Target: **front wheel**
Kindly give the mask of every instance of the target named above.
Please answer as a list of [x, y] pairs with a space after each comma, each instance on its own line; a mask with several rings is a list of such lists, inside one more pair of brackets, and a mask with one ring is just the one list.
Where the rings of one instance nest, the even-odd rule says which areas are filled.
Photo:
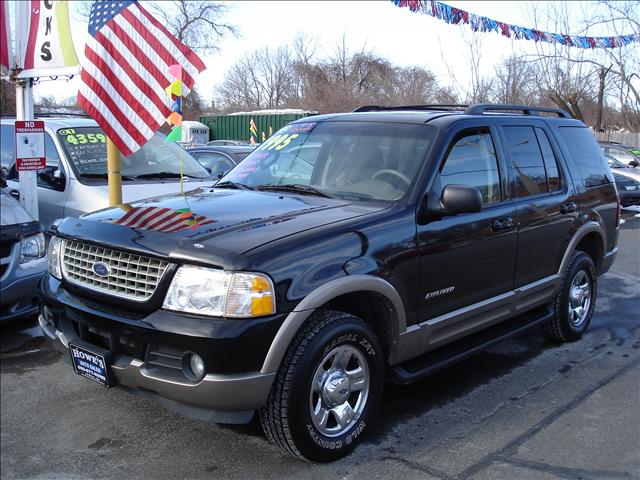
[[261, 424], [269, 440], [287, 453], [306, 460], [321, 462], [333, 461], [349, 453], [355, 446], [374, 413], [381, 395], [384, 369], [383, 355], [377, 339], [371, 328], [360, 319], [347, 313], [332, 311], [323, 311], [313, 315], [302, 328], [288, 349], [266, 404], [260, 411]]

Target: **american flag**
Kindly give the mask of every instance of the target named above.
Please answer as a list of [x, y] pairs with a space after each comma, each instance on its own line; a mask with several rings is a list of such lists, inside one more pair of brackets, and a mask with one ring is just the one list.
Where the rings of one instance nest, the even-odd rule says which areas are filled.
[[201, 226], [215, 223], [215, 221], [204, 216], [196, 214], [190, 211], [180, 211], [167, 208], [149, 207], [135, 207], [130, 210], [122, 217], [113, 223], [120, 225], [154, 231], [171, 232], [176, 232], [189, 229], [195, 230]]
[[183, 91], [185, 95], [193, 88], [195, 76], [205, 68], [201, 59], [185, 45], [179, 41], [135, 0], [104, 1], [94, 1], [91, 9], [88, 30], [90, 34], [85, 47], [85, 59], [81, 74], [82, 82], [77, 96], [78, 102], [97, 122], [123, 155], [129, 155], [138, 150], [160, 127], [171, 113], [172, 100], [164, 90], [175, 80], [170, 71], [170, 65], [180, 65], [183, 70]]

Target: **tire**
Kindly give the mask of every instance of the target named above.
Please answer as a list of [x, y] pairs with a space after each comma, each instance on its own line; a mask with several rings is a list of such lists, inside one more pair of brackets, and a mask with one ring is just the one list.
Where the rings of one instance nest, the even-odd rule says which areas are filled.
[[[286, 453], [307, 461], [320, 462], [329, 462], [347, 455], [357, 444], [365, 428], [375, 414], [382, 392], [384, 368], [383, 352], [375, 335], [369, 326], [360, 319], [347, 313], [332, 311], [323, 311], [313, 314], [300, 330], [287, 350], [266, 403], [259, 413], [262, 427], [269, 441]], [[312, 408], [316, 411], [317, 415], [312, 415]], [[342, 425], [337, 422], [341, 417]]]
[[[572, 256], [566, 271], [562, 279], [561, 285], [555, 299], [554, 308], [554, 317], [543, 325], [543, 330], [548, 337], [559, 342], [575, 341], [582, 337], [590, 324], [595, 306], [597, 290], [597, 282], [595, 266], [590, 256], [581, 251], [575, 251]], [[579, 305], [583, 305], [580, 311]]]

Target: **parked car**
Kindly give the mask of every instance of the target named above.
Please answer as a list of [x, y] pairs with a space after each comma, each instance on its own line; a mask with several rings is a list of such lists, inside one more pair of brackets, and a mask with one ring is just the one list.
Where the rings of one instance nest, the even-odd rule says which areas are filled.
[[213, 141], [209, 141], [206, 145], [211, 146], [241, 146], [250, 145], [249, 142], [238, 140], [211, 140]]
[[[108, 206], [106, 151], [106, 136], [93, 120], [86, 118], [45, 118], [45, 145], [48, 166], [37, 175], [39, 207], [39, 219], [46, 228], [56, 219], [68, 216], [76, 216]], [[156, 133], [141, 149], [129, 157], [122, 156], [121, 163], [123, 202], [130, 202], [153, 196], [180, 191], [180, 171], [185, 177], [184, 189], [188, 190], [212, 184], [210, 175], [191, 155], [172, 142], [166, 142], [164, 134]], [[1, 123], [0, 165], [8, 184], [7, 189], [12, 196], [19, 197], [18, 173], [15, 169], [15, 148], [14, 119], [2, 118]]]
[[0, 189], [0, 324], [26, 317], [37, 315], [38, 311], [37, 291], [36, 287], [47, 268], [47, 260], [45, 256], [45, 242], [42, 225], [33, 219], [17, 201]]
[[229, 145], [225, 146], [218, 145], [216, 146], [201, 146], [190, 148], [187, 151], [206, 168], [213, 179], [218, 179], [233, 168], [243, 159], [253, 151], [256, 147], [248, 145], [236, 146]]
[[613, 157], [624, 164], [632, 167], [636, 167], [640, 166], [640, 157], [637, 152], [637, 149], [624, 145], [612, 142], [599, 141], [598, 143], [604, 153]]
[[636, 168], [630, 167], [610, 155], [604, 154], [613, 173], [620, 200], [623, 207], [627, 207], [640, 204], [640, 171]]
[[[71, 353], [75, 372], [103, 385], [118, 386], [183, 413], [213, 422], [246, 423], [257, 409], [266, 437], [286, 453], [313, 461], [332, 461], [350, 452], [374, 420], [385, 380], [405, 384], [419, 380], [496, 342], [539, 325], [555, 342], [577, 341], [588, 329], [595, 308], [597, 277], [610, 269], [617, 252], [620, 206], [611, 172], [587, 126], [560, 110], [530, 107], [497, 105], [474, 105], [467, 107], [365, 107], [354, 112], [303, 118], [281, 129], [220, 180], [213, 189], [133, 203], [130, 210], [111, 208], [52, 225], [48, 274], [41, 284], [43, 303], [39, 325], [61, 351]], [[319, 145], [317, 158], [302, 158], [294, 153], [305, 145]], [[167, 215], [170, 229], [141, 216]]]

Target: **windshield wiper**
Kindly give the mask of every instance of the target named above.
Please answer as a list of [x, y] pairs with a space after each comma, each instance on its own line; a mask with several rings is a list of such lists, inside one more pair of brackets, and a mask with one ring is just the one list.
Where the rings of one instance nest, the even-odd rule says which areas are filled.
[[[181, 174], [177, 172], [164, 171], [160, 172], [151, 173], [136, 175], [135, 178], [138, 179], [172, 178], [180, 178]], [[183, 177], [194, 178], [207, 178], [205, 177], [198, 177], [191, 175], [186, 174], [182, 174]]]
[[308, 185], [298, 184], [288, 184], [274, 185], [269, 184], [265, 185], [261, 185], [255, 188], [262, 191], [283, 191], [303, 194], [320, 196], [328, 198], [335, 198], [332, 196], [325, 192], [314, 187]]
[[[81, 173], [80, 176], [84, 178], [102, 178], [107, 179], [109, 174], [105, 173]], [[128, 181], [135, 180], [136, 177], [125, 175], [121, 175], [122, 180], [126, 180]]]
[[229, 188], [243, 190], [253, 190], [253, 188], [252, 188], [247, 185], [231, 181], [225, 181], [223, 182], [218, 182], [213, 185], [213, 188]]

